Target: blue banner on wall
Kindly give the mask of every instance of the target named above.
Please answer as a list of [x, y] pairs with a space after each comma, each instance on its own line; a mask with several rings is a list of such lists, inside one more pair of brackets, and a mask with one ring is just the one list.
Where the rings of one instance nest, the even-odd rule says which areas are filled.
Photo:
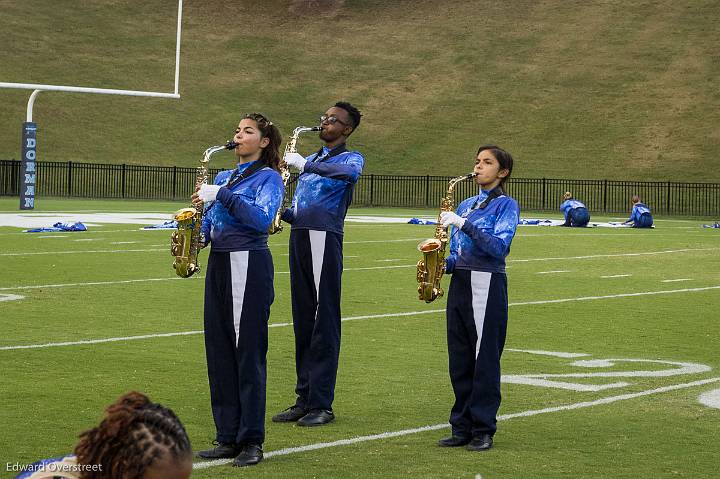
[[20, 210], [34, 209], [36, 186], [37, 155], [36, 151], [37, 141], [36, 137], [37, 129], [36, 123], [32, 122], [23, 123], [21, 152], [20, 179]]

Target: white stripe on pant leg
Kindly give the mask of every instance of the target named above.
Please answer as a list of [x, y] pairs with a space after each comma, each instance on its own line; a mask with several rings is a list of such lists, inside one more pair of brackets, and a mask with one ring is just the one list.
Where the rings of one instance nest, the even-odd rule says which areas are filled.
[[239, 330], [247, 279], [247, 275], [249, 255], [249, 251], [240, 251], [236, 252], [230, 252], [232, 296], [234, 328], [236, 339], [236, 347], [239, 339]]
[[480, 348], [484, 324], [485, 315], [489, 293], [489, 287], [492, 273], [475, 271], [471, 271], [471, 287], [473, 314], [477, 335], [476, 352], [475, 357], [477, 358]]
[[326, 236], [326, 231], [321, 231], [309, 230], [309, 238], [311, 246], [313, 270], [313, 276], [316, 289], [316, 300], [319, 301], [319, 287], [321, 276], [324, 256]]

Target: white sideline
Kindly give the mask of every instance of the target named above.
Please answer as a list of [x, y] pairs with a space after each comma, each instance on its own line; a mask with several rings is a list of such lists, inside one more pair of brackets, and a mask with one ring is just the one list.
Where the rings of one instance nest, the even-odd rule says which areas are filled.
[[[624, 293], [613, 295], [555, 299], [509, 303], [509, 307], [560, 303], [576, 301], [585, 301], [649, 295], [667, 294], [704, 291], [720, 289], [720, 285], [706, 287], [631, 293]], [[202, 331], [184, 331], [186, 332], [161, 333], [137, 336], [120, 337], [53, 343], [7, 346], [0, 346], [0, 351], [7, 350], [29, 349], [90, 344], [153, 338], [158, 337], [167, 337], [185, 335], [202, 334]], [[430, 310], [357, 316], [342, 318], [343, 321], [409, 316], [443, 313], [445, 309], [433, 309]], [[290, 326], [292, 323], [271, 323], [269, 328]], [[125, 282], [132, 282], [136, 280], [129, 280]]]
[[[720, 381], [720, 377], [716, 377], [692, 382], [668, 386], [637, 392], [602, 398], [597, 400], [581, 402], [570, 404], [501, 415], [497, 417], [498, 421], [502, 421], [516, 418], [577, 409], [612, 403], [644, 396], [708, 384]], [[266, 458], [339, 446], [349, 445], [376, 440], [380, 440], [423, 432], [448, 428], [450, 424], [444, 423], [415, 428], [344, 439], [330, 442], [310, 444], [304, 446], [290, 447], [268, 452], [264, 454]], [[193, 463], [193, 469], [202, 469], [226, 464], [232, 461], [231, 459], [224, 459], [197, 463]]]

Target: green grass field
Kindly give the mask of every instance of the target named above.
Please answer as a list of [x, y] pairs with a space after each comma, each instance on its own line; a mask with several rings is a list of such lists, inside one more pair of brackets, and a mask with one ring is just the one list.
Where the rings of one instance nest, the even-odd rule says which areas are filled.
[[[599, 2], [569, 1], [411, 0], [266, 0], [262, 2], [209, 0], [185, 3], [180, 76], [180, 100], [155, 99], [69, 93], [40, 93], [33, 114], [38, 124], [39, 160], [194, 166], [205, 148], [228, 139], [242, 113], [258, 110], [272, 118], [286, 136], [298, 125], [312, 125], [331, 103], [344, 98], [358, 105], [366, 116], [350, 143], [367, 155], [365, 173], [454, 175], [463, 170], [480, 144], [494, 142], [510, 150], [516, 158], [515, 177], [680, 181], [720, 181], [720, 105], [718, 56], [720, 5], [716, 0], [633, 2], [610, 0]], [[0, 81], [172, 92], [177, 0], [96, 0], [87, 3], [66, 0], [0, 1]], [[0, 159], [18, 158], [21, 127], [30, 90], [0, 90]], [[307, 154], [317, 147], [300, 145], [300, 151]]]
[[[434, 443], [450, 431], [445, 426], [453, 398], [447, 372], [443, 298], [429, 305], [415, 299], [416, 244], [433, 233], [429, 225], [346, 223], [343, 298], [343, 339], [335, 405], [337, 422], [321, 428], [306, 429], [269, 422], [269, 416], [293, 403], [294, 369], [287, 258], [287, 231], [270, 238], [276, 269], [276, 299], [272, 309], [268, 373], [266, 461], [244, 471], [226, 465], [197, 466], [193, 478], [265, 477], [296, 478], [352, 477], [545, 478], [664, 477], [717, 478], [720, 410], [701, 404], [699, 396], [720, 389], [717, 309], [720, 302], [720, 231], [700, 228], [701, 221], [659, 218], [655, 230], [520, 227], [508, 259], [510, 321], [503, 363], [503, 401], [495, 449], [485, 453], [440, 449]], [[0, 477], [14, 477], [5, 464], [25, 463], [70, 452], [79, 432], [98, 423], [102, 408], [127, 390], [140, 390], [175, 410], [186, 426], [195, 450], [207, 447], [214, 438], [202, 335], [202, 278], [176, 279], [168, 250], [168, 231], [142, 231], [132, 224], [106, 224], [82, 233], [27, 234], [14, 227], [0, 227], [0, 256], [6, 272], [0, 280], [0, 398]], [[36, 213], [72, 210], [79, 220], [87, 212], [171, 211], [182, 204], [135, 202], [44, 200]], [[351, 209], [350, 215], [418, 216], [432, 211]], [[16, 214], [16, 199], [0, 199], [0, 215]]]

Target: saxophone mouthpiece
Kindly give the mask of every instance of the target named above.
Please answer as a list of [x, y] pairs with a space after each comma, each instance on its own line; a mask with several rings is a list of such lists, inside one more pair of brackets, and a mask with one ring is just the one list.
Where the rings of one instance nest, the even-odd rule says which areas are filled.
[[237, 143], [232, 140], [231, 140], [226, 143], [225, 148], [228, 150], [233, 150], [237, 147], [238, 143]]
[[313, 127], [312, 127], [310, 131], [321, 131], [322, 129], [322, 127], [320, 126], [315, 126]]

